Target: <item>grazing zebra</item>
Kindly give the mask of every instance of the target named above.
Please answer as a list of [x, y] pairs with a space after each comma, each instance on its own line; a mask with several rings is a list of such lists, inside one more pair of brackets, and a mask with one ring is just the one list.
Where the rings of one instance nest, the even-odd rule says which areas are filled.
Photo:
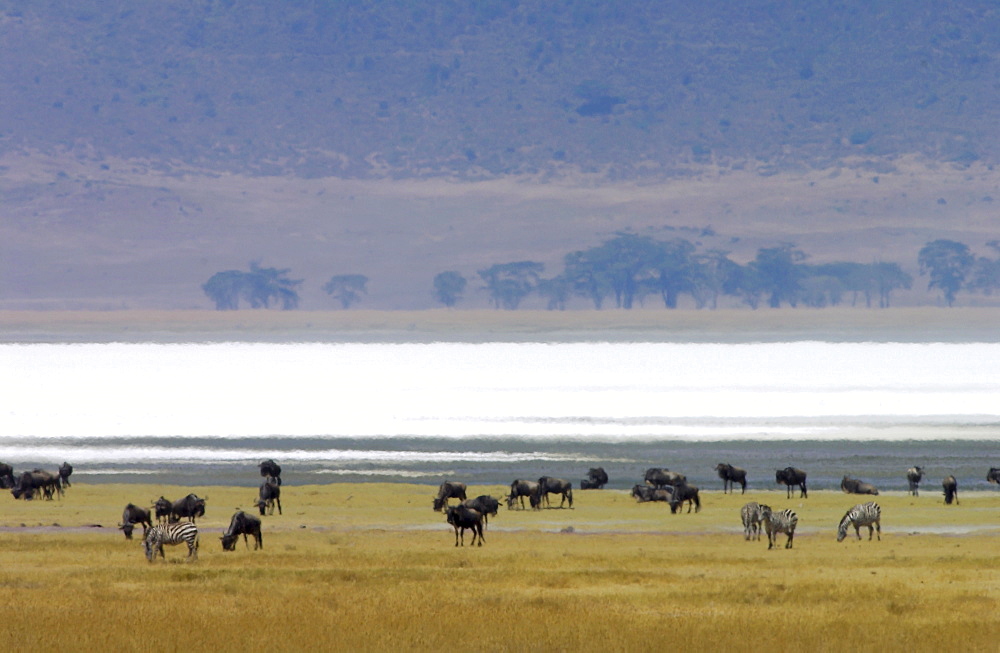
[[197, 559], [198, 539], [198, 528], [193, 522], [174, 522], [176, 523], [160, 524], [149, 528], [143, 543], [144, 550], [148, 561], [152, 562], [158, 552], [164, 558], [163, 544], [174, 545], [186, 542], [189, 552], [188, 559]]
[[769, 506], [761, 505], [756, 502], [749, 502], [742, 507], [741, 512], [741, 517], [744, 528], [745, 538], [748, 541], [752, 539], [759, 540], [761, 527], [762, 516], [762, 510], [766, 508], [770, 510]]
[[860, 531], [860, 526], [868, 526], [870, 535], [868, 540], [872, 540], [872, 536], [877, 530], [878, 538], [880, 542], [880, 524], [881, 508], [876, 502], [869, 502], [856, 505], [847, 512], [840, 522], [837, 541], [843, 541], [847, 535], [848, 527], [853, 525], [856, 531], [857, 539], [861, 540]]
[[792, 548], [793, 544], [794, 533], [798, 520], [797, 514], [793, 511], [789, 509], [782, 510], [775, 512], [768, 506], [760, 506], [760, 516], [766, 532], [768, 536], [769, 545], [768, 550], [772, 549], [777, 539], [777, 533], [786, 533], [788, 537], [786, 542], [785, 549]]

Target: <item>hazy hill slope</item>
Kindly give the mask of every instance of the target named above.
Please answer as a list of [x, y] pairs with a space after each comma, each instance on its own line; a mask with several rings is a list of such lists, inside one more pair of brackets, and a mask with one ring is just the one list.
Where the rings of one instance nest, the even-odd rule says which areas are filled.
[[199, 0], [139, 4], [123, 0], [0, 2], [0, 148], [94, 148], [94, 152], [265, 174], [420, 176], [445, 172], [467, 176], [553, 172], [568, 167], [599, 172], [613, 179], [683, 174], [693, 162], [772, 171], [796, 166], [823, 167], [844, 156], [918, 153], [948, 161], [993, 160], [998, 149], [996, 84], [1000, 71], [1000, 25], [996, 3], [971, 0], [950, 3], [873, 1], [707, 3], [526, 1], [412, 3], [407, 0], [278, 3]]
[[[365, 308], [427, 308], [434, 274], [453, 268], [475, 281], [477, 269], [514, 260], [543, 261], [548, 277], [561, 272], [563, 256], [625, 229], [660, 238], [683, 236], [747, 262], [758, 248], [793, 241], [815, 261], [897, 261], [915, 278], [917, 249], [935, 237], [961, 240], [977, 250], [998, 235], [993, 202], [998, 196], [1000, 16], [994, 2], [780, 1], [686, 3], [513, 0], [411, 2], [407, 0], [297, 1], [180, 0], [147, 4], [120, 0], [0, 1], [0, 308], [209, 308], [200, 286], [214, 273], [260, 261], [302, 279], [302, 309], [334, 306], [320, 287], [333, 274], [361, 273], [371, 277]], [[920, 277], [900, 304], [934, 303]], [[487, 305], [473, 280], [463, 307]]]

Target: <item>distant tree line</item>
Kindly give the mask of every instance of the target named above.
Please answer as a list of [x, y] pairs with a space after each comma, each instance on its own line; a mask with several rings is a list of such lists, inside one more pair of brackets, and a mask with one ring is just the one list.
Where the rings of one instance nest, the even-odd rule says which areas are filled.
[[[677, 308], [680, 298], [689, 295], [697, 308], [716, 308], [721, 296], [737, 297], [750, 308], [792, 306], [824, 307], [845, 304], [889, 308], [895, 290], [911, 288], [914, 279], [895, 262], [858, 263], [854, 262], [808, 263], [808, 255], [790, 242], [759, 249], [754, 259], [743, 265], [730, 259], [727, 252], [715, 249], [701, 251], [683, 237], [665, 241], [621, 231], [597, 246], [565, 255], [563, 274], [544, 279], [544, 264], [530, 260], [501, 263], [476, 271], [491, 304], [495, 309], [516, 310], [525, 299], [533, 295], [544, 299], [549, 310], [563, 310], [574, 296], [588, 299], [598, 311], [610, 305], [627, 311], [653, 297], [669, 309]], [[940, 291], [946, 304], [952, 307], [959, 292], [990, 294], [1000, 290], [1000, 258], [978, 257], [963, 243], [942, 239], [927, 243], [918, 253], [919, 274], [929, 276], [928, 289]], [[220, 310], [236, 310], [242, 302], [254, 308], [296, 309], [300, 300], [296, 289], [304, 281], [288, 279], [289, 269], [265, 268], [251, 262], [249, 271], [228, 270], [214, 274], [201, 288]], [[322, 288], [345, 309], [359, 303], [367, 292], [368, 277], [359, 273], [332, 276]], [[433, 297], [444, 306], [453, 307], [462, 300], [469, 282], [459, 271], [448, 270], [433, 277]], [[986, 244], [1000, 256], [1000, 241], [992, 241]]]

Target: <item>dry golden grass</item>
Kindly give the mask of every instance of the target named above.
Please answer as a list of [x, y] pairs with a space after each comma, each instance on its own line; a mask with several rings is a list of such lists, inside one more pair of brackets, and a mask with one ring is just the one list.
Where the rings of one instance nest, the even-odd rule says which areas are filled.
[[[453, 547], [453, 532], [429, 506], [433, 487], [380, 484], [285, 487], [283, 516], [264, 517], [264, 551], [223, 552], [217, 538], [237, 506], [248, 506], [253, 488], [182, 488], [76, 483], [61, 502], [5, 502], [0, 521], [0, 584], [5, 590], [2, 643], [59, 650], [455, 650], [647, 650], [661, 646], [689, 652], [725, 648], [793, 650], [932, 650], [995, 651], [1000, 629], [1000, 494], [963, 495], [961, 506], [943, 506], [937, 492], [914, 498], [899, 494], [878, 497], [884, 516], [882, 542], [835, 541], [836, 524], [846, 509], [863, 498], [817, 491], [806, 500], [787, 500], [779, 491], [730, 496], [706, 492], [702, 513], [671, 515], [662, 505], [637, 505], [622, 491], [577, 492], [575, 510], [506, 511], [491, 520], [484, 547]], [[185, 562], [183, 547], [168, 547], [165, 562], [146, 563], [137, 540], [128, 543], [113, 526], [126, 502], [181, 496], [190, 489], [209, 497], [198, 562]], [[767, 551], [766, 542], [744, 542], [738, 508], [751, 498], [799, 511], [800, 526], [793, 549]], [[475, 487], [470, 492], [501, 495], [503, 487]], [[966, 534], [939, 534], [939, 527]]]

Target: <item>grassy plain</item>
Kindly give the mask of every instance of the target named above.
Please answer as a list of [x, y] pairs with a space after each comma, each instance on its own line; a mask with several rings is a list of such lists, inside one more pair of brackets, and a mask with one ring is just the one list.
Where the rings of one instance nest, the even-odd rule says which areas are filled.
[[[217, 538], [237, 507], [248, 507], [254, 488], [129, 485], [88, 486], [81, 480], [54, 502], [4, 500], [0, 516], [0, 585], [4, 590], [0, 644], [60, 650], [452, 650], [651, 650], [707, 651], [721, 648], [791, 650], [933, 650], [996, 651], [1000, 624], [1000, 493], [964, 493], [959, 506], [944, 506], [937, 491], [916, 498], [892, 493], [878, 497], [884, 516], [882, 541], [834, 540], [838, 518], [860, 498], [832, 492], [815, 492], [807, 499], [786, 500], [783, 492], [754, 492], [744, 496], [705, 492], [701, 513], [671, 515], [663, 505], [637, 504], [623, 491], [577, 491], [575, 508], [501, 512], [491, 520], [484, 547], [454, 547], [453, 532], [430, 507], [433, 487], [402, 484], [339, 484], [283, 488], [284, 514], [264, 517], [264, 549], [223, 552]], [[186, 563], [182, 547], [167, 548], [166, 561], [147, 564], [137, 540], [128, 543], [114, 525], [127, 501], [143, 504], [162, 494], [174, 498], [192, 490], [209, 498], [198, 561]], [[745, 542], [738, 509], [748, 499], [797, 510], [801, 521], [793, 549], [767, 550], [766, 542]], [[502, 487], [473, 487], [470, 492], [502, 496]]]

